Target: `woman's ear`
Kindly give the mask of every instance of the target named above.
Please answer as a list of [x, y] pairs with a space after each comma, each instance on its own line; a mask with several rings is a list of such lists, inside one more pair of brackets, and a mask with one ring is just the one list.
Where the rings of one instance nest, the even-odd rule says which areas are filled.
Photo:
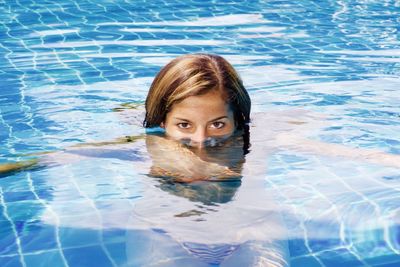
[[161, 122], [160, 125], [161, 128], [165, 128], [165, 126], [164, 122]]

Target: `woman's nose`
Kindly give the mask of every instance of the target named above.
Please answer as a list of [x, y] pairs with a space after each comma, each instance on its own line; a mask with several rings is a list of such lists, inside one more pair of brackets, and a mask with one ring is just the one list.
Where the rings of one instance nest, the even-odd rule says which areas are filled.
[[206, 129], [200, 128], [201, 129], [196, 129], [196, 130], [191, 137], [191, 145], [197, 147], [201, 148], [204, 147], [205, 143], [205, 142], [208, 137]]

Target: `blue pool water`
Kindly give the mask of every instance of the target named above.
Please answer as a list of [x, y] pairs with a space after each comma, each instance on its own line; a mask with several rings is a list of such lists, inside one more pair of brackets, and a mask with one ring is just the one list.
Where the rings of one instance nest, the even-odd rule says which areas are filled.
[[[0, 163], [24, 160], [27, 154], [49, 151], [60, 151], [78, 144], [104, 142], [125, 136], [143, 134], [139, 117], [123, 103], [143, 103], [153, 77], [166, 62], [181, 54], [203, 52], [221, 54], [237, 68], [253, 100], [253, 114], [267, 114], [263, 122], [255, 127], [265, 131], [264, 139], [253, 139], [256, 145], [271, 152], [262, 157], [250, 152], [246, 157], [241, 184], [206, 186], [205, 190], [228, 190], [224, 197], [212, 197], [196, 186], [163, 184], [147, 175], [150, 161], [143, 142], [135, 143], [135, 149], [126, 146], [103, 149], [82, 160], [65, 159], [65, 164], [20, 172], [0, 178], [0, 266], [225, 266], [265, 266], [279, 255], [291, 266], [400, 266], [400, 173], [398, 157], [390, 161], [370, 160], [344, 153], [335, 156], [270, 141], [274, 133], [293, 132], [309, 140], [358, 150], [372, 149], [396, 156], [400, 154], [400, 19], [400, 3], [396, 1], [332, 0], [328, 1], [196, 1], [62, 0], [0, 0]], [[259, 265], [249, 263], [248, 259], [259, 252], [263, 260]]]

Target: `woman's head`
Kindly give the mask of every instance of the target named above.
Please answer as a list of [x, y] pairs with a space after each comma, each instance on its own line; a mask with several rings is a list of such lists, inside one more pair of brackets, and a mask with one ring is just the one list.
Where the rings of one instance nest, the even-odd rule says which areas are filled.
[[152, 84], [146, 100], [146, 116], [144, 122], [144, 127], [164, 127], [167, 134], [177, 139], [190, 139], [200, 143], [209, 137], [230, 136], [237, 129], [245, 129], [249, 122], [251, 102], [248, 94], [244, 87], [242, 82], [234, 68], [221, 56], [206, 54], [191, 54], [179, 57], [173, 60], [158, 73]]

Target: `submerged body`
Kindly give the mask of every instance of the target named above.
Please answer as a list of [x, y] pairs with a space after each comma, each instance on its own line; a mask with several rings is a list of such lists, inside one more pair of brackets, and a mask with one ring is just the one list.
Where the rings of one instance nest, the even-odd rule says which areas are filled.
[[[184, 145], [177, 141], [161, 136], [149, 134], [133, 143], [132, 142], [95, 146], [77, 147], [63, 152], [52, 159], [67, 155], [77, 159], [73, 165], [115, 157], [119, 160], [126, 159], [137, 172], [148, 174], [137, 177], [138, 183], [144, 186], [140, 199], [134, 201], [134, 206], [128, 206], [128, 201], [103, 202], [100, 212], [102, 219], [102, 224], [95, 220], [80, 220], [67, 216], [78, 208], [72, 201], [67, 207], [63, 206], [63, 197], [53, 196], [41, 218], [44, 223], [54, 225], [58, 224], [65, 228], [98, 229], [126, 229], [126, 253], [128, 266], [209, 266], [217, 264], [221, 266], [287, 266], [287, 249], [285, 228], [277, 206], [272, 196], [265, 193], [263, 188], [265, 173], [264, 159], [258, 158], [256, 154], [248, 153], [244, 162], [243, 151], [243, 144], [241, 136], [232, 136], [216, 147], [205, 147], [201, 156], [197, 155], [198, 148]], [[59, 162], [57, 167], [49, 169], [49, 176], [58, 175], [56, 170], [66, 163]], [[52, 211], [56, 210], [61, 219], [58, 223], [52, 216]], [[57, 183], [51, 186], [57, 188]]]

